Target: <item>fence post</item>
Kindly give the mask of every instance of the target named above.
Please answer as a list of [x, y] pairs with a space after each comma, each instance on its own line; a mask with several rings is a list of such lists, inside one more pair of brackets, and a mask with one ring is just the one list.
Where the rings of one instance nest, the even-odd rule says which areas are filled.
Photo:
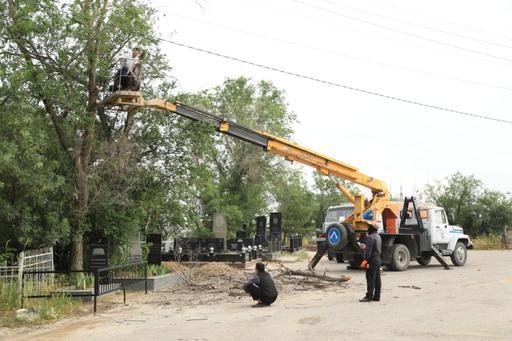
[[23, 278], [24, 256], [25, 254], [23, 250], [18, 256], [18, 304], [21, 306], [23, 304], [22, 299], [24, 286], [23, 285]]
[[49, 251], [51, 259], [50, 258], [51, 262], [51, 266], [50, 270], [53, 271], [55, 271], [55, 266], [53, 256], [54, 255], [53, 252], [53, 247], [52, 245], [49, 249]]
[[93, 302], [94, 300], [93, 306], [94, 304], [93, 311], [94, 315], [96, 314], [97, 308], [97, 298], [99, 291], [99, 276], [97, 268], [94, 272], [94, 297]]
[[144, 262], [144, 276], [145, 290], [145, 294], [147, 294], [147, 262]]
[[24, 293], [23, 295], [24, 287], [24, 272], [22, 275], [21, 283], [21, 287], [19, 295], [19, 301], [20, 299], [19, 305], [20, 303], [20, 308], [23, 308], [24, 300]]
[[508, 228], [506, 225], [504, 226], [503, 235], [505, 249], [508, 249]]

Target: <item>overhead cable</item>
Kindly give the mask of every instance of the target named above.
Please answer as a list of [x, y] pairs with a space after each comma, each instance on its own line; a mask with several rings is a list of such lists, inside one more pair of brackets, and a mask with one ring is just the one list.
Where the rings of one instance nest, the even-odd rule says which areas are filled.
[[469, 48], [464, 47], [434, 39], [426, 37], [413, 33], [407, 32], [383, 25], [366, 20], [358, 18], [318, 6], [311, 4], [305, 2], [300, 0], [292, 0], [293, 2], [301, 4], [305, 6], [329, 13], [355, 21], [360, 22], [386, 30], [408, 36], [438, 44], [465, 51], [505, 61], [512, 62], [511, 58], [496, 55]]
[[296, 42], [286, 40], [240, 29], [227, 26], [203, 20], [193, 18], [179, 14], [167, 11], [164, 12], [168, 14], [180, 18], [220, 28], [226, 30], [232, 31], [265, 39], [296, 46], [298, 47], [335, 55], [356, 60], [374, 64], [407, 71], [450, 80], [482, 86], [508, 91], [512, 91], [512, 88], [500, 85], [491, 84], [489, 83], [455, 77], [451, 76], [443, 75], [427, 71], [419, 70], [407, 67], [364, 58], [342, 53], [336, 51], [324, 49]]
[[329, 0], [322, 0], [325, 2], [340, 7], [347, 8], [354, 11], [367, 14], [378, 17], [408, 25], [414, 26], [433, 31], [465, 39], [496, 46], [511, 49], [512, 46], [495, 42], [492, 42], [488, 40], [476, 38], [474, 37], [437, 28], [408, 21], [397, 18], [384, 15], [380, 14], [370, 11], [346, 5], [335, 1]]
[[322, 79], [289, 71], [275, 67], [253, 62], [239, 58], [226, 55], [216, 52], [192, 46], [163, 38], [158, 38], [162, 41], [178, 46], [204, 53], [250, 65], [284, 74], [328, 85], [342, 88], [366, 94], [388, 99], [401, 102], [429, 108], [443, 111], [453, 113], [464, 116], [487, 120], [508, 124], [512, 125], [512, 121], [507, 120], [494, 117], [471, 113], [430, 104], [385, 94], [377, 92], [371, 90], [367, 90], [331, 81], [322, 80]]

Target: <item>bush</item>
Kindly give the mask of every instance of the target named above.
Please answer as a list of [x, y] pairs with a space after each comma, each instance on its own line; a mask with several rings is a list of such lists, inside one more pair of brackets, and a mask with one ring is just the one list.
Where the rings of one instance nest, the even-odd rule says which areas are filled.
[[162, 265], [148, 265], [148, 277], [155, 276], [157, 276], [171, 272], [167, 269], [167, 268]]
[[503, 245], [503, 239], [502, 235], [498, 235], [497, 234], [493, 235], [487, 235], [479, 236], [473, 239], [472, 240], [474, 245], [474, 249], [479, 250], [499, 250], [504, 248]]

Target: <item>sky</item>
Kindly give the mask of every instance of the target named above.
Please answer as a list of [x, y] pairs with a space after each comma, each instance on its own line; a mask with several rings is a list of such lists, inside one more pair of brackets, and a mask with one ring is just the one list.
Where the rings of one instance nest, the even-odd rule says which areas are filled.
[[177, 79], [179, 92], [195, 92], [222, 84], [226, 78], [248, 77], [255, 81], [268, 80], [284, 91], [290, 109], [297, 117], [292, 140], [300, 145], [357, 167], [361, 172], [386, 182], [394, 195], [410, 195], [422, 190], [425, 184], [440, 180], [456, 172], [477, 177], [489, 189], [512, 193], [512, 124], [454, 113], [373, 95], [368, 92], [487, 117], [512, 121], [512, 2], [504, 0], [476, 1], [472, 0], [430, 1], [380, 0], [176, 0], [172, 1], [152, 0], [151, 4], [159, 10], [157, 28], [161, 37], [178, 43], [321, 80], [320, 82], [262, 68], [164, 42], [162, 48], [173, 68], [172, 76]]

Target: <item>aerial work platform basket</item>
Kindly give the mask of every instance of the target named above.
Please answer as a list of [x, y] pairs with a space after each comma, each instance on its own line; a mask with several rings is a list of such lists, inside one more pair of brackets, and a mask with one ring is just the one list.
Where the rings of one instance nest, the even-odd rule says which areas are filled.
[[113, 108], [117, 108], [118, 110], [127, 111], [144, 107], [144, 100], [140, 92], [136, 91], [117, 90], [104, 99], [102, 103], [105, 106]]

